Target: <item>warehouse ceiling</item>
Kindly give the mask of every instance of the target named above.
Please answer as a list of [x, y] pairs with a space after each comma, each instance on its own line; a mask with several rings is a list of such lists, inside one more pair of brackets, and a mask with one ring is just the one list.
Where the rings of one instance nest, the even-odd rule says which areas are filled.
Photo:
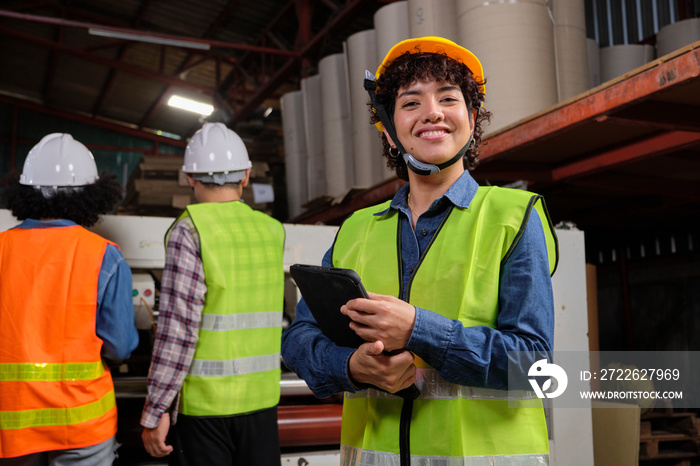
[[297, 89], [300, 78], [314, 73], [318, 60], [325, 55], [342, 51], [342, 41], [354, 32], [372, 28], [373, 13], [386, 2], [367, 0], [255, 0], [210, 0], [197, 2], [183, 0], [3, 0], [0, 7], [0, 99], [30, 103], [59, 112], [185, 139], [200, 127], [203, 117], [166, 105], [174, 93], [213, 105], [216, 110], [205, 120], [225, 122], [232, 127], [251, 118], [259, 118], [268, 108], [279, 109], [279, 97], [286, 91]]

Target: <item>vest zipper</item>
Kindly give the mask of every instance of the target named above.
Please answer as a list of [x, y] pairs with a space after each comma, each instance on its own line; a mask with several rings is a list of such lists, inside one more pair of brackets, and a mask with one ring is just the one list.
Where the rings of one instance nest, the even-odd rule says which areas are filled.
[[[413, 404], [413, 399], [403, 399], [400, 421], [399, 432], [399, 444], [400, 466], [410, 466], [410, 433]], [[414, 270], [411, 274], [406, 292], [406, 302], [409, 302], [411, 285], [420, 265], [452, 211], [455, 206], [451, 206], [443, 218], [428, 246], [421, 256]], [[399, 267], [399, 299], [403, 294], [403, 262], [402, 257], [401, 226], [402, 222], [399, 220], [397, 231], [397, 247]]]
[[413, 400], [409, 399], [404, 399], [403, 401], [400, 420], [399, 444], [400, 460], [400, 466], [410, 466], [411, 459], [410, 446], [410, 432], [412, 412], [413, 404]]

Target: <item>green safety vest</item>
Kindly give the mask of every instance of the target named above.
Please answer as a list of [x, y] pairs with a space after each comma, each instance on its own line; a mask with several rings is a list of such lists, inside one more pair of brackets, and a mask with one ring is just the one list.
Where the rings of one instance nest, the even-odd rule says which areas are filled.
[[[448, 213], [412, 275], [407, 295], [409, 303], [460, 321], [466, 326], [496, 326], [500, 270], [521, 236], [530, 214], [539, 215], [545, 233], [551, 273], [555, 271], [557, 260], [556, 237], [542, 198], [529, 192], [493, 187], [481, 187], [467, 209], [455, 207]], [[410, 451], [412, 464], [429, 465], [473, 465], [492, 464], [539, 465], [548, 463], [548, 438], [542, 402], [530, 391], [509, 391], [457, 385], [447, 382], [432, 368], [416, 356], [421, 396], [414, 401], [410, 423]], [[392, 210], [382, 216], [373, 215], [390, 207], [388, 203], [355, 212], [340, 228], [333, 250], [333, 266], [356, 269], [368, 291], [401, 297], [399, 213]], [[373, 389], [345, 394], [341, 440], [342, 465], [399, 465], [402, 398]]]
[[195, 354], [181, 391], [179, 410], [185, 415], [200, 416], [220, 416], [242, 414], [272, 407], [278, 404], [280, 396], [280, 361], [281, 329], [284, 292], [283, 254], [285, 233], [281, 223], [265, 214], [254, 210], [241, 201], [221, 203], [204, 203], [189, 206], [180, 218], [189, 215], [198, 233], [205, 280], [207, 289]]

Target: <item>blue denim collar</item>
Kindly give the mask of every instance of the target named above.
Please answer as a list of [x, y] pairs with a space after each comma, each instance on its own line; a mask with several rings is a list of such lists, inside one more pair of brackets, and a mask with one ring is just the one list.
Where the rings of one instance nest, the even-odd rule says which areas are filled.
[[[478, 183], [471, 176], [469, 171], [465, 170], [458, 180], [449, 188], [444, 195], [434, 201], [431, 205], [430, 210], [445, 208], [449, 204], [462, 208], [468, 208], [476, 193], [479, 187]], [[410, 211], [408, 205], [407, 198], [410, 188], [410, 183], [401, 187], [392, 200], [388, 208], [374, 214], [376, 216], [384, 216], [393, 210], [403, 212], [410, 217]]]
[[25, 229], [43, 228], [60, 227], [73, 226], [77, 224], [70, 220], [62, 219], [43, 221], [32, 219], [26, 219], [20, 224], [15, 227]]

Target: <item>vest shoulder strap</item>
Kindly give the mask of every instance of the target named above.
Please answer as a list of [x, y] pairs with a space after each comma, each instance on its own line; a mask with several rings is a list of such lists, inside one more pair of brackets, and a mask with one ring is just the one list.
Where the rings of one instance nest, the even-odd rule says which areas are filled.
[[549, 266], [551, 276], [555, 272], [558, 262], [558, 243], [555, 229], [553, 225], [543, 196], [528, 191], [492, 186], [494, 187], [480, 187], [478, 195], [484, 194], [484, 201], [488, 203], [494, 212], [500, 212], [507, 206], [517, 205], [522, 211], [522, 221], [518, 232], [502, 262], [503, 264], [512, 253], [521, 238], [533, 212], [538, 216], [543, 229], [548, 253]]

